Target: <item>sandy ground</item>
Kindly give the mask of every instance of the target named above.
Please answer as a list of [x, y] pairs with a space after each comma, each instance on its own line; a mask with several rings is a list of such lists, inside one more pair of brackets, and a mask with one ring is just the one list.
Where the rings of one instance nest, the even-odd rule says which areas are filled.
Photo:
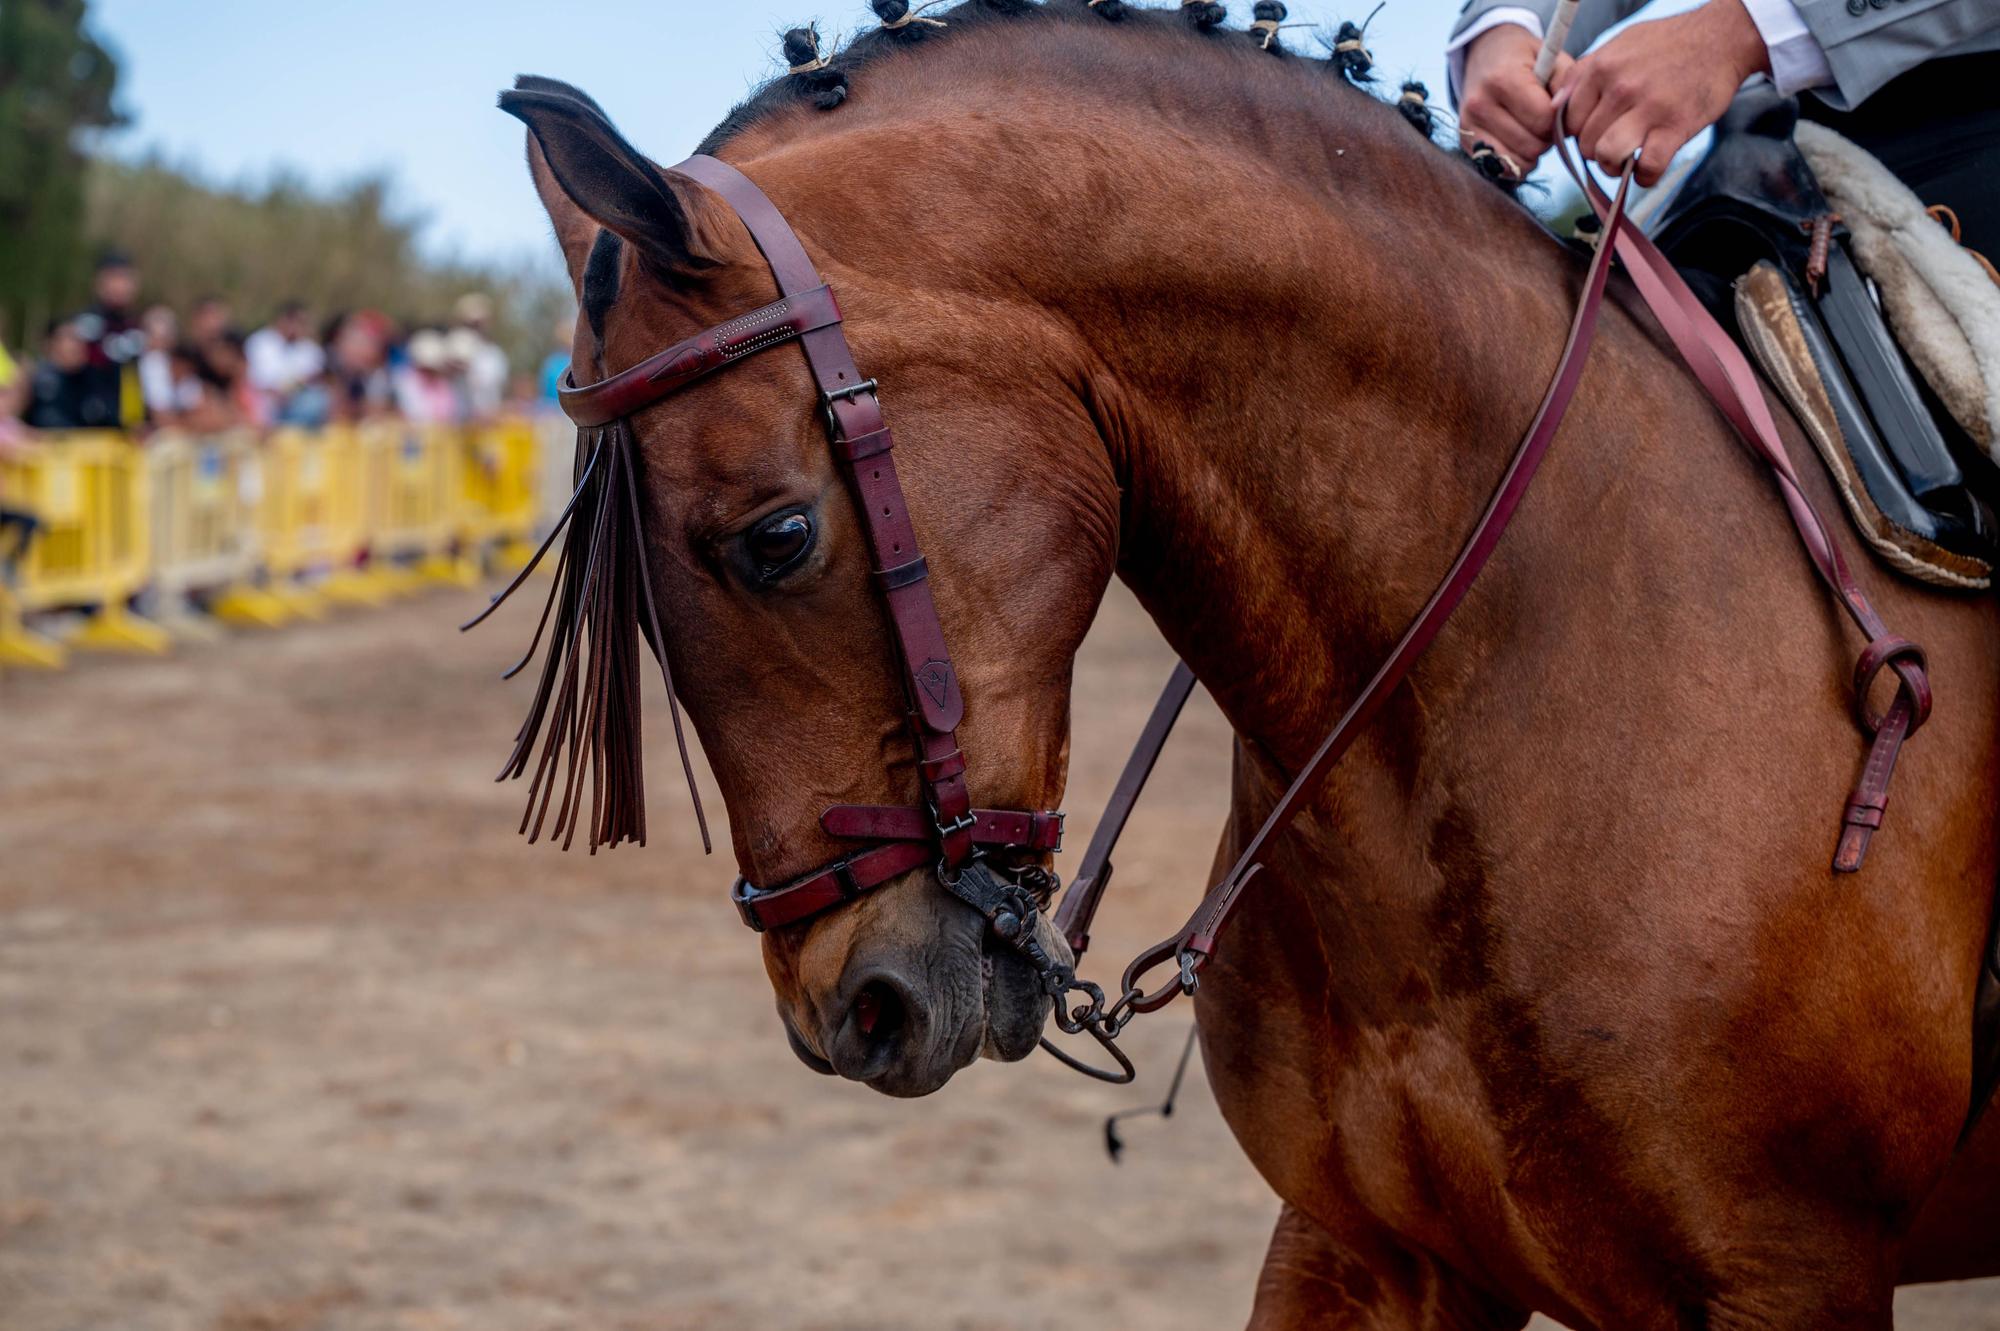
[[[522, 845], [511, 833], [520, 791], [490, 784], [522, 695], [492, 679], [523, 629], [522, 615], [468, 640], [450, 626], [478, 597], [442, 591], [382, 612], [183, 650], [168, 661], [86, 661], [62, 676], [0, 680], [0, 1331], [276, 1331], [621, 1328], [1231, 1328], [1241, 1326], [1276, 1203], [1238, 1155], [1197, 1077], [1174, 1120], [1133, 1123], [1124, 1165], [1105, 1162], [1099, 1120], [1160, 1090], [1187, 1028], [1178, 1016], [1133, 1031], [1143, 1083], [1124, 1092], [1081, 1081], [1049, 1061], [972, 1068], [931, 1100], [905, 1104], [808, 1073], [785, 1048], [753, 941], [724, 902], [728, 863], [701, 859], [662, 749], [654, 749], [654, 847], [590, 859]], [[1208, 865], [1225, 786], [1227, 732], [1210, 707], [1196, 703], [1128, 837], [1100, 955], [1121, 957], [1173, 926]], [[1070, 844], [1079, 849], [1169, 661], [1134, 606], [1116, 595], [1080, 665]], [[1907, 1293], [1902, 1326], [2000, 1329], [2000, 1285]]]

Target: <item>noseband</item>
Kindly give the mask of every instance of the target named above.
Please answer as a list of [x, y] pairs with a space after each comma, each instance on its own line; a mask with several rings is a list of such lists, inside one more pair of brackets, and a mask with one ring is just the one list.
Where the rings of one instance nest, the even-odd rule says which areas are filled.
[[[955, 735], [965, 707], [897, 472], [875, 381], [860, 374], [843, 331], [838, 305], [780, 212], [751, 180], [720, 159], [698, 154], [672, 169], [717, 194], [734, 209], [773, 272], [782, 296], [771, 304], [724, 322], [595, 384], [577, 388], [567, 379], [559, 397], [564, 410], [581, 429], [611, 425], [757, 353], [798, 341], [819, 393], [832, 454], [851, 490], [871, 557], [871, 578], [886, 608], [902, 669], [902, 684], [922, 796], [915, 806], [836, 805], [822, 812], [821, 827], [834, 838], [863, 843], [866, 847], [776, 887], [757, 887], [739, 876], [730, 894], [746, 925], [761, 931], [802, 923], [913, 870], [933, 865], [949, 887], [975, 857], [1009, 850], [1040, 858], [1061, 849], [1062, 813], [973, 808], [965, 777], [966, 762]], [[1026, 874], [998, 887], [990, 876], [958, 890], [992, 919], [1011, 903], [1019, 920], [1028, 903], [999, 901], [1017, 891], [1045, 897], [1053, 878]]]

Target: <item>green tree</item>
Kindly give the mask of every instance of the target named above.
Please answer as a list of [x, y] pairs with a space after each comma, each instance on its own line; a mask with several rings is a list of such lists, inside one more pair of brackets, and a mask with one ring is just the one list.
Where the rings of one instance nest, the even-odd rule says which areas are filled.
[[85, 0], [0, 0], [0, 339], [17, 345], [39, 332], [39, 325], [66, 305], [86, 283], [90, 260], [85, 222], [87, 160], [82, 140], [89, 131], [111, 128], [123, 122], [114, 101], [118, 70], [114, 57], [87, 32]]
[[420, 242], [427, 219], [399, 204], [393, 177], [382, 171], [320, 190], [284, 169], [259, 182], [230, 185], [211, 184], [199, 171], [153, 156], [134, 161], [100, 157], [89, 172], [85, 229], [91, 245], [117, 249], [135, 257], [141, 273], [144, 303], [162, 302], [184, 313], [201, 295], [218, 294], [230, 302], [239, 323], [250, 329], [265, 321], [286, 298], [300, 298], [322, 317], [346, 310], [374, 308], [409, 326], [447, 322], [459, 297], [475, 290], [494, 299], [496, 336], [518, 371], [531, 371], [550, 344], [553, 325], [572, 305], [568, 282], [552, 258], [524, 257], [514, 263], [474, 263], [427, 254]]

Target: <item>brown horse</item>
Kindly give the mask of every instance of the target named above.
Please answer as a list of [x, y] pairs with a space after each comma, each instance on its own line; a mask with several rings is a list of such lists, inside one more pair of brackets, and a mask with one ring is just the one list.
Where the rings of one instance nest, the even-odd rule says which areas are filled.
[[[1971, 1089], [1972, 998], [1994, 885], [2000, 629], [1990, 608], [1870, 575], [1886, 619], [1929, 649], [1938, 718], [1908, 747], [1892, 816], [1858, 877], [1828, 871], [1835, 821], [1861, 752], [1843, 691], [1856, 640], [1814, 582], [1770, 486], [1621, 287], [1547, 471], [1469, 603], [1257, 878], [1198, 995], [1203, 1048], [1217, 1098], [1243, 1147], [1285, 1203], [1257, 1296], [1254, 1327], [1516, 1327], [1540, 1309], [1577, 1328], [1888, 1327], [1895, 1283], [2000, 1272], [2000, 1113], [1960, 1149]], [[708, 145], [769, 192], [840, 297], [859, 363], [884, 383], [907, 489], [963, 684], [971, 789], [985, 806], [1055, 807], [1065, 779], [1071, 661], [1111, 575], [1123, 576], [1220, 704], [1239, 737], [1225, 864], [1429, 592], [1487, 497], [1553, 368], [1584, 265], [1500, 192], [1317, 61], [1276, 55], [1196, 4], [1175, 15], [1083, 0], [978, 0], [779, 81], [733, 115]], [[644, 536], [674, 677], [725, 795], [737, 863], [754, 882], [779, 882], [841, 852], [816, 823], [829, 803], [911, 803], [916, 788], [882, 610], [800, 357], [775, 351], [636, 416]], [[1021, 964], [987, 944], [983, 920], [919, 871], [763, 943], [780, 1013], [803, 1059], [901, 1095], [929, 1093], [976, 1056], [1024, 1057], [1048, 1007]], [[678, 339], [773, 299], [770, 272], [729, 210], [688, 181], [655, 173], [588, 102], [547, 86], [506, 103], [530, 124], [530, 162], [586, 309], [575, 350], [579, 380], [623, 370]]]

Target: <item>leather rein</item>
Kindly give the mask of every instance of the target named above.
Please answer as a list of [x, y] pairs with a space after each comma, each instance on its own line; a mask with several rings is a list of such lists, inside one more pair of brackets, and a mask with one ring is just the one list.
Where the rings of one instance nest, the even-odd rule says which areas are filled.
[[[759, 932], [807, 921], [907, 872], [932, 865], [945, 888], [984, 914], [994, 934], [1034, 964], [1061, 1030], [1092, 1036], [1116, 1062], [1116, 1070], [1087, 1065], [1044, 1038], [1042, 1046], [1074, 1069], [1108, 1081], [1129, 1082], [1136, 1072], [1115, 1040], [1132, 1018], [1192, 993], [1267, 846], [1307, 806], [1325, 777], [1386, 703], [1472, 588], [1528, 492], [1581, 380], [1615, 254], [1692, 372], [1755, 456], [1769, 464], [1814, 569], [1869, 639], [1855, 671], [1856, 719], [1870, 741], [1870, 752], [1844, 814], [1834, 869], [1856, 872], [1886, 806], [1888, 785], [1902, 744], [1929, 716], [1931, 697], [1920, 647], [1887, 631], [1802, 489], [1749, 364], [1648, 239], [1627, 222], [1625, 206], [1636, 154], [1609, 198], [1583, 174], [1560, 139], [1558, 149], [1600, 219], [1599, 236], [1561, 357], [1538, 411], [1456, 561], [1400, 641], [1180, 930], [1140, 954], [1126, 969], [1115, 1000], [1040, 947], [1034, 925], [1058, 884], [1044, 869], [963, 872], [996, 852], [1024, 852], [1037, 860], [1061, 849], [1062, 813], [973, 808], [955, 732], [965, 708], [895, 468], [875, 381], [861, 377], [843, 333], [839, 308], [785, 218], [751, 180], [721, 160], [699, 154], [671, 169], [711, 190], [733, 207], [774, 272], [781, 299], [687, 339], [593, 385], [562, 388], [562, 407], [581, 429], [609, 425], [759, 351], [799, 341], [821, 398], [831, 450], [853, 494], [898, 651], [923, 802], [910, 806], [833, 805], [819, 820], [827, 834], [864, 847], [786, 883], [765, 889], [739, 876], [730, 894], [745, 923]], [[1180, 662], [1141, 735], [1054, 923], [1079, 961], [1088, 948], [1090, 925], [1112, 876], [1111, 854], [1196, 679]], [[1885, 668], [1896, 674], [1896, 699], [1881, 716], [1870, 711], [1869, 688]], [[1173, 969], [1149, 991], [1148, 978], [1169, 965]]]

